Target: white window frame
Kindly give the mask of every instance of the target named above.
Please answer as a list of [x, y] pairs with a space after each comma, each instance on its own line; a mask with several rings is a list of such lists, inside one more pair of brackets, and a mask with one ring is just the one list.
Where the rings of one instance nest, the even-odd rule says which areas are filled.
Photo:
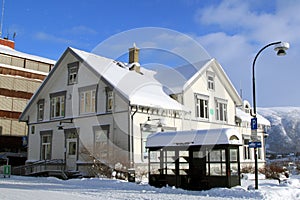
[[204, 119], [208, 120], [209, 118], [209, 97], [201, 95], [196, 94], [195, 97], [195, 116], [198, 118]]
[[207, 78], [207, 89], [213, 91], [215, 90], [215, 76], [214, 72], [209, 71], [208, 70], [206, 74]]
[[66, 92], [60, 92], [58, 93], [50, 94], [50, 119], [61, 118], [65, 116], [65, 112], [66, 102], [65, 104], [66, 96]]
[[44, 99], [40, 99], [37, 104], [37, 120], [39, 121], [43, 121], [44, 119], [44, 101], [45, 103]]
[[68, 66], [68, 85], [70, 85], [77, 84], [78, 82], [78, 74], [79, 62], [72, 62], [74, 63], [69, 63]]
[[[41, 160], [51, 160], [52, 152], [52, 131], [44, 131], [40, 133], [41, 137], [41, 153], [40, 151]], [[44, 142], [44, 138], [47, 138], [47, 141]]]
[[80, 114], [84, 114], [95, 113], [96, 112], [97, 94], [97, 85], [93, 86], [91, 86], [79, 89], [79, 112]]
[[227, 122], [228, 120], [227, 101], [225, 100], [217, 99], [215, 100], [216, 112], [216, 120], [218, 121]]

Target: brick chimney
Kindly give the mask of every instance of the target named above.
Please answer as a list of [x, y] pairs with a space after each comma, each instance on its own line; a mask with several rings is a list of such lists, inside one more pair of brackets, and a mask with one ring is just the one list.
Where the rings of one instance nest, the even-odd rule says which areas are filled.
[[134, 43], [132, 48], [129, 48], [129, 64], [136, 62], [138, 63], [139, 61], [139, 48], [136, 47], [135, 43]]
[[141, 73], [140, 70], [140, 64], [138, 63], [139, 61], [139, 48], [137, 48], [135, 43], [134, 43], [132, 48], [129, 48], [129, 64], [133, 64], [130, 68], [131, 71], [133, 71], [133, 70], [137, 72], [137, 73]]
[[9, 47], [13, 49], [15, 48], [15, 42], [11, 40], [9, 40], [6, 38], [0, 38], [0, 45], [3, 45]]

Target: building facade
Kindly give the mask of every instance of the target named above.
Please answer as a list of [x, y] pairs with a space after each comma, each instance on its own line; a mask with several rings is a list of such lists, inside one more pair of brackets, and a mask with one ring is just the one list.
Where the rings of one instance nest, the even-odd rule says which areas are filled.
[[243, 102], [220, 65], [215, 59], [203, 60], [195, 64], [183, 66], [177, 68], [158, 71], [153, 71], [142, 67], [138, 62], [138, 48], [129, 48], [129, 63], [124, 63], [72, 48], [68, 48], [56, 64], [53, 69], [28, 104], [20, 117], [20, 121], [26, 122], [29, 128], [28, 135], [29, 141], [28, 164], [43, 160], [59, 160], [64, 166], [65, 171], [79, 170], [85, 176], [93, 176], [108, 170], [127, 171], [133, 167], [139, 175], [147, 174], [148, 153], [146, 147], [147, 138], [151, 133], [160, 132], [194, 130], [204, 130], [230, 128], [241, 129], [237, 122], [237, 108], [242, 107]]
[[[19, 116], [26, 106], [26, 105], [31, 97], [35, 92], [54, 65], [55, 61], [48, 59], [23, 53], [15, 50], [14, 47], [15, 46], [14, 42], [6, 39], [0, 39], [0, 114], [0, 137], [1, 143], [0, 148], [0, 152], [3, 158], [10, 157], [10, 164], [15, 165], [22, 164], [15, 160], [17, 159], [22, 159], [22, 157], [26, 157], [26, 141], [27, 131], [27, 127], [26, 123], [18, 121]], [[16, 156], [16, 159], [12, 158]]]

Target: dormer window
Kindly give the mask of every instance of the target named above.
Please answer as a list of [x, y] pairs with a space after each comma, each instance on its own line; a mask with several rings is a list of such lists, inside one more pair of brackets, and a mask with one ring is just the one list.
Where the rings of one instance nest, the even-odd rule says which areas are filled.
[[207, 72], [207, 86], [208, 90], [215, 90], [215, 79], [214, 81], [215, 77], [215, 74], [212, 72]]
[[77, 84], [78, 80], [78, 74], [79, 62], [72, 62], [74, 63], [69, 63], [68, 66], [68, 85], [70, 85]]

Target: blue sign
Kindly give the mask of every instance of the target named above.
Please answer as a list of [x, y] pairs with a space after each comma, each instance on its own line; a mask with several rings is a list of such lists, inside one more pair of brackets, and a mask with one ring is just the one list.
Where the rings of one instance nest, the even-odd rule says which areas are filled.
[[255, 117], [251, 119], [251, 130], [257, 130], [257, 118]]
[[261, 148], [262, 146], [261, 142], [249, 142], [248, 144], [249, 148]]

